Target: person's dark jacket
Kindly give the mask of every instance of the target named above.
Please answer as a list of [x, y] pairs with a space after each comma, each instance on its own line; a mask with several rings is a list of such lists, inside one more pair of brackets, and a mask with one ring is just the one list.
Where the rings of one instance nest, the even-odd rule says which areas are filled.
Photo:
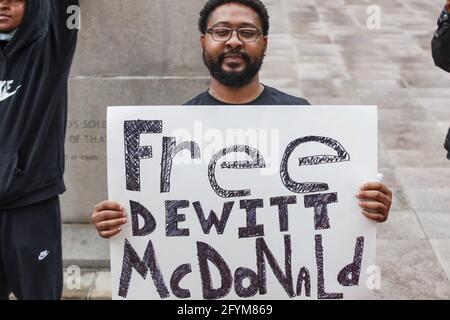
[[445, 141], [445, 142], [444, 146], [447, 151], [447, 159], [449, 159], [450, 161], [450, 127]]
[[[438, 20], [438, 28], [434, 35], [432, 42], [432, 53], [435, 65], [449, 72], [450, 72], [450, 14], [447, 10], [443, 10]], [[444, 146], [447, 151], [447, 157], [450, 161], [450, 127], [449, 129]]]
[[79, 5], [79, 0], [28, 0], [26, 6], [23, 21], [11, 41], [0, 49], [0, 209], [20, 207], [46, 200], [64, 192], [65, 186], [63, 181], [64, 165], [64, 146], [67, 112], [67, 87], [69, 73], [76, 45], [77, 29], [69, 29], [67, 22], [70, 16], [67, 12], [70, 5]]
[[434, 34], [432, 42], [432, 53], [435, 65], [449, 72], [450, 72], [450, 14], [444, 9], [441, 14], [438, 20], [438, 28]]

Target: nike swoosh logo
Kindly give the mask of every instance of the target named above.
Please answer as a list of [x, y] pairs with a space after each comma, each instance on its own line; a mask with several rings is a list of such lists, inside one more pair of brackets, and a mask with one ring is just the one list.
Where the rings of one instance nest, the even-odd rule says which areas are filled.
[[1, 93], [0, 96], [0, 102], [5, 100], [16, 94], [19, 89], [22, 86], [18, 86], [14, 92], [7, 93], [9, 92]]
[[47, 249], [46, 251], [42, 251], [39, 255], [38, 260], [41, 261], [45, 259], [49, 254], [50, 253]]

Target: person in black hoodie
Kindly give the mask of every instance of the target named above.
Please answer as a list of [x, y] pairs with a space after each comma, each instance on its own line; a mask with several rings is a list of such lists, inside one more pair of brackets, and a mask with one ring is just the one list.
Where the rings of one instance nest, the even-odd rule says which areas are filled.
[[67, 112], [67, 90], [68, 78], [77, 40], [77, 30], [68, 28], [68, 6], [79, 5], [79, 0], [0, 0], [0, 206], [0, 299], [8, 299], [11, 292], [19, 299], [60, 299], [63, 285], [61, 241], [61, 222], [59, 196], [66, 190], [63, 179], [64, 167], [64, 146]]
[[[441, 14], [438, 20], [438, 28], [434, 35], [432, 42], [432, 53], [435, 65], [450, 73], [450, 0], [446, 0], [446, 4], [444, 9]], [[444, 146], [447, 151], [447, 157], [450, 161], [450, 127], [445, 141]]]

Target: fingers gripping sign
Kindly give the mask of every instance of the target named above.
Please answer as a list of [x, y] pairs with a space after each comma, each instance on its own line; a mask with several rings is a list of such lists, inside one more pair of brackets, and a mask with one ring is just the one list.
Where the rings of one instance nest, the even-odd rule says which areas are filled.
[[104, 201], [97, 204], [94, 208], [92, 214], [92, 220], [100, 236], [107, 239], [117, 234], [122, 230], [122, 226], [127, 223], [127, 218], [125, 210], [121, 205], [115, 202], [111, 201]]
[[361, 189], [357, 192], [356, 197], [361, 200], [359, 204], [362, 209], [362, 213], [367, 217], [378, 222], [383, 222], [387, 220], [392, 202], [392, 193], [390, 189], [384, 184], [377, 182], [372, 182], [361, 185]]

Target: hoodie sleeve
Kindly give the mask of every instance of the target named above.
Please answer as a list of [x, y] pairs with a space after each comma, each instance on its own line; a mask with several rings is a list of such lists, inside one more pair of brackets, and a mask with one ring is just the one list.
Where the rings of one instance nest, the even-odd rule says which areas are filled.
[[444, 9], [439, 18], [438, 23], [438, 28], [434, 35], [432, 42], [432, 53], [435, 65], [449, 72], [450, 72], [450, 13]]
[[50, 34], [49, 35], [52, 42], [52, 47], [54, 55], [66, 63], [71, 63], [77, 41], [78, 27], [76, 22], [79, 21], [79, 17], [76, 16], [80, 14], [79, 0], [51, 0], [49, 16], [50, 21], [49, 30]]

